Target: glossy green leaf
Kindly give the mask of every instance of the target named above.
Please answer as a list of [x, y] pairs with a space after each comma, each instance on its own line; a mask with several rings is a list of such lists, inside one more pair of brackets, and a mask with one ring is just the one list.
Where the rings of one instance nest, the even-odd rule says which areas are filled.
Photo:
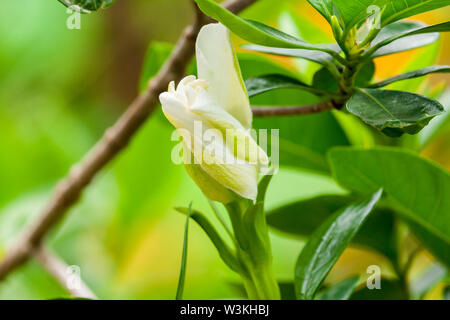
[[249, 44], [241, 46], [246, 49], [258, 52], [264, 53], [281, 56], [300, 58], [304, 59], [318, 63], [322, 65], [327, 65], [333, 61], [333, 57], [327, 53], [308, 50], [303, 49], [281, 48], [264, 46], [258, 45]]
[[359, 277], [357, 276], [342, 281], [318, 293], [314, 300], [348, 300], [352, 294], [356, 287], [359, 281]]
[[337, 56], [337, 46], [333, 44], [311, 44], [296, 38], [290, 35], [256, 21], [248, 20], [242, 18], [232, 13], [218, 4], [211, 0], [195, 0], [199, 7], [204, 13], [223, 24], [234, 33], [244, 39], [252, 43], [265, 46], [287, 48], [298, 48], [302, 49], [324, 51]]
[[450, 22], [429, 26], [421, 22], [407, 21], [402, 21], [393, 24], [382, 29], [373, 42], [371, 48], [366, 55], [376, 57], [421, 47], [435, 42], [439, 37], [439, 32], [446, 32], [450, 31]]
[[250, 97], [258, 95], [265, 92], [277, 89], [286, 88], [290, 88], [308, 91], [320, 95], [324, 92], [308, 85], [294, 78], [287, 76], [279, 74], [267, 74], [269, 75], [258, 76], [260, 77], [251, 78], [245, 81], [245, 85], [247, 89], [248, 94]]
[[176, 300], [181, 300], [183, 296], [184, 288], [186, 273], [187, 262], [188, 242], [189, 220], [190, 220], [192, 207], [192, 203], [191, 201], [188, 208], [186, 220], [184, 237], [182, 253], [181, 265], [178, 283], [176, 295]]
[[382, 187], [388, 196], [388, 202], [400, 215], [408, 223], [413, 226], [412, 231], [433, 254], [443, 262], [450, 266], [450, 196], [450, 175], [447, 171], [428, 161], [412, 153], [391, 148], [380, 148], [368, 150], [337, 148], [330, 152], [329, 157], [333, 172], [337, 180], [342, 186], [362, 194], [367, 194]]
[[[327, 195], [314, 198], [303, 200], [282, 206], [269, 211], [266, 218], [268, 225], [280, 231], [301, 237], [308, 237], [322, 224], [328, 219], [337, 211], [349, 205], [355, 201], [355, 197], [349, 196]], [[395, 260], [397, 256], [394, 235], [394, 215], [392, 211], [386, 208], [377, 208], [368, 218], [352, 241], [352, 244], [373, 249], [383, 254], [391, 260]]]
[[319, 89], [324, 90], [335, 93], [338, 93], [339, 89], [338, 81], [331, 73], [327, 68], [321, 68], [315, 74], [314, 73], [312, 86]]
[[358, 89], [349, 100], [346, 105], [347, 110], [351, 113], [362, 119], [363, 121], [390, 136], [398, 137], [404, 133], [415, 134], [419, 132], [423, 127], [427, 125], [432, 118], [442, 113], [444, 109], [440, 103], [432, 99], [416, 94], [408, 92], [374, 89]]
[[104, 9], [108, 7], [113, 4], [115, 0], [57, 0], [67, 7], [77, 6], [81, 9], [83, 13], [87, 13], [101, 9]]
[[[221, 237], [214, 227], [203, 214], [196, 210], [192, 210], [191, 217], [204, 231], [210, 239], [218, 251], [220, 256], [226, 265], [231, 269], [237, 272], [239, 271], [239, 265], [235, 256], [233, 252]], [[189, 212], [189, 208], [177, 207], [176, 210], [181, 213], [186, 214]]]
[[348, 30], [362, 21], [367, 17], [373, 14], [373, 11], [368, 8], [372, 5], [376, 5], [380, 8], [383, 6], [379, 4], [384, 0], [361, 0], [357, 1], [339, 0], [331, 0], [334, 4], [342, 22], [344, 29]]
[[366, 219], [380, 199], [383, 191], [379, 190], [366, 199], [354, 203], [337, 212], [325, 221], [313, 234], [301, 252], [296, 264], [295, 273], [295, 282], [297, 298], [301, 300], [308, 300], [313, 299], [316, 292], [320, 285], [335, 263], [361, 227]]
[[361, 0], [357, 1], [339, 0], [332, 0], [337, 9], [346, 29], [348, 29], [360, 23], [367, 17], [383, 10], [381, 20], [382, 27], [402, 19], [418, 14], [443, 7], [450, 4], [448, 0], [375, 0]]
[[378, 88], [386, 86], [394, 82], [415, 78], [421, 77], [429, 74], [438, 73], [450, 73], [450, 66], [433, 66], [425, 68], [416, 70], [398, 75], [387, 79], [378, 83], [368, 86], [368, 88]]
[[[382, 26], [390, 24], [396, 21], [410, 17], [414, 15], [444, 7], [450, 5], [450, 0], [393, 0], [387, 1], [385, 0], [386, 8], [384, 12], [383, 11]], [[383, 0], [379, 2], [383, 4]]]

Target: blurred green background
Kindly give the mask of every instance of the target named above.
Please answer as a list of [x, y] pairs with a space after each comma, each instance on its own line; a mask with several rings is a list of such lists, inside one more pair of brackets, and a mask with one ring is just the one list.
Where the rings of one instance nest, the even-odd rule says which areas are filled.
[[[185, 25], [191, 21], [191, 3], [186, 0], [119, 0], [107, 10], [81, 16], [81, 30], [66, 29], [67, 9], [56, 1], [0, 0], [0, 256], [28, 223], [36, 217], [58, 179], [66, 174], [71, 165], [80, 160], [102, 134], [120, 115], [138, 92], [139, 77], [148, 45], [153, 41], [175, 42]], [[100, 298], [147, 299], [174, 299], [180, 265], [185, 218], [173, 210], [173, 206], [186, 206], [192, 199], [194, 207], [210, 214], [208, 203], [181, 167], [170, 162], [170, 153], [175, 143], [170, 140], [172, 129], [158, 111], [144, 126], [128, 148], [95, 179], [78, 204], [50, 235], [48, 243], [67, 263], [80, 266], [83, 279]], [[192, 223], [189, 242], [189, 252], [185, 299], [233, 298], [240, 296], [232, 287], [239, 280], [221, 261], [211, 243], [196, 224]], [[331, 42], [331, 32], [325, 21], [303, 0], [262, 0], [244, 14], [289, 31], [285, 10], [295, 11], [301, 18], [300, 36], [310, 41]], [[275, 176], [268, 192], [268, 208], [293, 200], [324, 194], [345, 192], [330, 178], [308, 171], [285, 167]], [[0, 299], [47, 299], [68, 295], [36, 262], [30, 262], [0, 283]], [[378, 59], [376, 77], [380, 79], [405, 71], [433, 64], [450, 64], [450, 36], [446, 33], [439, 42], [427, 47]], [[273, 246], [276, 275], [282, 280], [291, 280], [295, 261], [303, 245], [302, 241], [273, 233]], [[366, 251], [348, 249], [328, 277], [330, 281], [361, 273], [370, 263], [383, 264], [382, 258]], [[424, 151], [424, 155], [450, 169], [450, 129]], [[316, 66], [303, 62], [277, 58], [274, 62], [288, 68], [297, 68], [299, 74], [307, 80]], [[445, 76], [433, 74], [426, 83], [415, 80], [401, 83], [420, 92], [428, 92], [431, 84], [441, 86]], [[441, 9], [416, 17], [428, 23], [437, 23], [449, 18], [449, 9]], [[423, 262], [432, 259], [425, 254]], [[252, 73], [244, 67], [244, 74]]]

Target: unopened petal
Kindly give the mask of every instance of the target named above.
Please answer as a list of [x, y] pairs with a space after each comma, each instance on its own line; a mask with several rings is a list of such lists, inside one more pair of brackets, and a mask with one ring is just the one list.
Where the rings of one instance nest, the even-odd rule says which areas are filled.
[[229, 37], [229, 31], [222, 24], [209, 24], [202, 28], [197, 39], [196, 46], [198, 77], [207, 80], [210, 85], [208, 92], [218, 101], [219, 105], [235, 118], [247, 129], [251, 128], [252, 116], [248, 97], [242, 77], [238, 62]]

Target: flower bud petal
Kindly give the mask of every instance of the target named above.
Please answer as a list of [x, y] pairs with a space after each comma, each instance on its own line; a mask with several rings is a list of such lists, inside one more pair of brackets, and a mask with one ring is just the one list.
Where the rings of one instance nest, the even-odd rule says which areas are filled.
[[220, 106], [240, 122], [247, 129], [251, 129], [252, 117], [248, 96], [241, 74], [239, 65], [234, 51], [231, 42], [228, 29], [224, 26], [220, 24], [210, 24], [203, 27], [198, 36], [196, 44], [196, 49], [198, 77], [208, 81], [210, 85], [208, 92], [216, 99]]

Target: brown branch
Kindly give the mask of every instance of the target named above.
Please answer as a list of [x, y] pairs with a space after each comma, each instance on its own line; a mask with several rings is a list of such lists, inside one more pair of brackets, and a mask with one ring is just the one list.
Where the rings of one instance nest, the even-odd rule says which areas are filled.
[[[92, 292], [89, 288], [81, 279], [80, 275], [74, 275], [70, 273], [71, 267], [68, 265], [56, 255], [54, 253], [40, 245], [35, 249], [33, 251], [33, 255], [40, 264], [74, 297], [80, 298], [97, 299], [97, 297]], [[71, 283], [70, 277], [79, 277], [76, 279], [74, 279], [76, 283]]]
[[252, 110], [254, 117], [268, 117], [281, 116], [304, 115], [318, 113], [330, 110], [336, 107], [331, 101], [321, 103], [307, 106], [285, 107], [252, 107]]
[[[82, 192], [100, 170], [114, 158], [121, 150], [125, 148], [134, 135], [158, 105], [158, 97], [160, 93], [167, 89], [168, 83], [173, 80], [177, 81], [183, 77], [186, 67], [194, 55], [196, 38], [201, 27], [205, 24], [212, 21], [202, 15], [197, 15], [196, 21], [184, 30], [171, 55], [156, 76], [150, 81], [148, 89], [134, 100], [125, 112], [112, 127], [106, 130], [102, 138], [85, 157], [81, 162], [73, 166], [67, 177], [60, 181], [54, 191], [53, 195], [39, 217], [19, 238], [7, 252], [0, 264], [0, 280], [4, 278], [12, 271], [28, 260], [34, 248], [38, 247], [44, 237], [51, 228], [62, 219], [67, 210], [76, 203]], [[222, 5], [236, 14], [258, 0], [227, 0]]]

